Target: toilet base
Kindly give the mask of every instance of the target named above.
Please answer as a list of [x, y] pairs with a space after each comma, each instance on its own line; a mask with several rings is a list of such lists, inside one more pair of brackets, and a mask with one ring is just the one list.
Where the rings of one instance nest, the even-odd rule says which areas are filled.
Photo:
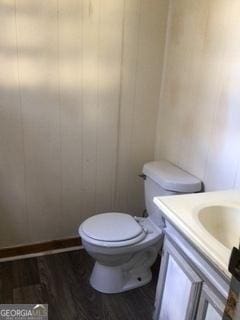
[[123, 266], [107, 266], [103, 265], [98, 262], [96, 262], [91, 275], [90, 282], [91, 286], [98, 291], [104, 293], [112, 294], [113, 293], [118, 293], [130, 290], [145, 285], [151, 281], [152, 277], [152, 273], [150, 268], [142, 269], [137, 268], [130, 270], [125, 270]]

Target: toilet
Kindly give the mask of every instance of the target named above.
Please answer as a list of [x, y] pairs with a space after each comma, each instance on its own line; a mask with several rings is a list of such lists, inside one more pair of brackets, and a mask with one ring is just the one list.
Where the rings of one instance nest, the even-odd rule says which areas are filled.
[[122, 292], [142, 286], [150, 282], [152, 277], [151, 267], [160, 251], [163, 238], [163, 234], [162, 230], [164, 222], [157, 208], [153, 202], [154, 196], [162, 196], [191, 193], [197, 192], [201, 191], [202, 185], [200, 180], [165, 160], [146, 163], [143, 168], [146, 211], [148, 215], [146, 218], [142, 217], [134, 217], [128, 213], [112, 212], [98, 214], [89, 218], [82, 223], [79, 228], [79, 232], [83, 246], [86, 250], [96, 261], [90, 278], [90, 283], [92, 287], [101, 292], [106, 293], [117, 293]]

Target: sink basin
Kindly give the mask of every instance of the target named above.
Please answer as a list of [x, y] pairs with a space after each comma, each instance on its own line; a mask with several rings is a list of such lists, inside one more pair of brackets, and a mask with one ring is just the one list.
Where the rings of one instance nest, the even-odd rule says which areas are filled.
[[233, 246], [238, 247], [240, 239], [240, 207], [217, 205], [212, 205], [214, 206], [209, 206], [199, 210], [198, 214], [198, 218], [203, 227], [216, 239], [223, 245], [228, 249], [232, 249]]
[[240, 189], [235, 190], [230, 190], [181, 195], [161, 197], [155, 197], [154, 202], [163, 214], [167, 224], [174, 227], [205, 257], [222, 273], [230, 280], [232, 275], [229, 272], [228, 267], [233, 245], [238, 248], [240, 239]]

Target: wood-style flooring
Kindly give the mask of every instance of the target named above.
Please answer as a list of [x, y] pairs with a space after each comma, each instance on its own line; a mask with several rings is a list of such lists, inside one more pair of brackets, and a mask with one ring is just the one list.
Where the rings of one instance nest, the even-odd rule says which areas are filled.
[[158, 268], [159, 263], [156, 263], [153, 269], [153, 281], [149, 284], [145, 286], [125, 293], [110, 295], [102, 294], [91, 288], [88, 282], [93, 265], [93, 259], [83, 250], [69, 252], [51, 255], [47, 255], [39, 257], [0, 263], [0, 303], [29, 303], [33, 304], [48, 303], [49, 315], [49, 320], [151, 320], [153, 310], [155, 290], [157, 280]]

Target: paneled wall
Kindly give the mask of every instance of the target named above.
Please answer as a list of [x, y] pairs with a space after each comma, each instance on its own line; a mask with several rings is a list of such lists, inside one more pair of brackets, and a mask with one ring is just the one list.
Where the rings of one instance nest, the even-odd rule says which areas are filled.
[[156, 122], [164, 47], [167, 12], [167, 1], [161, 0], [44, 0], [0, 0], [0, 19], [1, 23], [0, 36], [0, 247], [67, 237], [76, 235], [78, 226], [83, 219], [97, 212], [121, 210], [138, 215], [143, 209], [143, 183], [137, 176], [145, 161], [153, 160]]
[[167, 39], [165, 51], [163, 79], [162, 83], [156, 146], [156, 158], [166, 158], [202, 179], [205, 185], [206, 190], [213, 190], [240, 187], [240, 67], [240, 2], [236, 0], [231, 1], [225, 0], [203, 0], [199, 1], [185, 0], [171, 0], [169, 9], [167, 35]]

